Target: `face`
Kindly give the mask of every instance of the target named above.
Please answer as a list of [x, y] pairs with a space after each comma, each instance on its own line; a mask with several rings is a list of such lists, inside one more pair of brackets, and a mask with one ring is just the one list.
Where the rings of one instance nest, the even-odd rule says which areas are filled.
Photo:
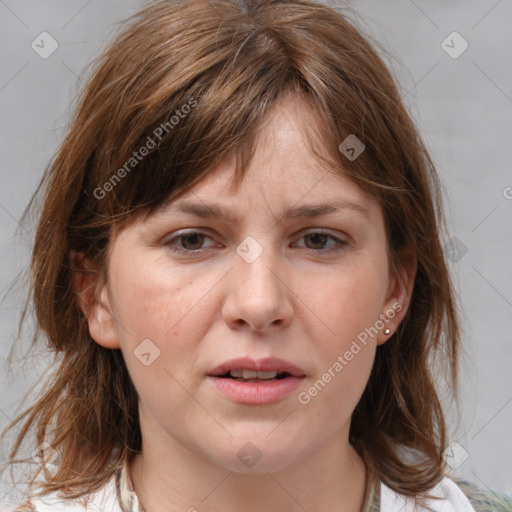
[[346, 178], [320, 167], [301, 139], [300, 123], [311, 123], [314, 114], [296, 99], [281, 102], [264, 125], [250, 170], [239, 187], [231, 186], [234, 161], [228, 158], [195, 188], [149, 218], [136, 221], [115, 235], [111, 242], [107, 284], [101, 292], [101, 306], [88, 318], [91, 335], [99, 343], [110, 348], [120, 348], [139, 396], [141, 429], [159, 442], [184, 449], [233, 471], [250, 471], [245, 455], [264, 456], [266, 471], [287, 468], [302, 457], [335, 442], [347, 442], [350, 417], [368, 381], [377, 345], [386, 341], [385, 328], [395, 331], [406, 310], [407, 283], [411, 277], [405, 270], [401, 280], [389, 275], [383, 215], [377, 202]]

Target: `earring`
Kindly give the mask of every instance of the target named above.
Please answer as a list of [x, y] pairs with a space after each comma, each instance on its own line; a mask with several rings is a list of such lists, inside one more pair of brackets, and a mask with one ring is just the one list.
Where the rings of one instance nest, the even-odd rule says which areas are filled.
[[388, 328], [387, 327], [384, 331], [385, 336], [386, 335], [389, 335], [391, 332], [392, 331]]

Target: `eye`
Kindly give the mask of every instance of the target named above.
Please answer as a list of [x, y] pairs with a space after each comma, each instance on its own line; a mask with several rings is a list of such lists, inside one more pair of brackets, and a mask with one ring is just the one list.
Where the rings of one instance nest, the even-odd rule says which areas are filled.
[[[324, 252], [338, 251], [343, 250], [348, 243], [338, 238], [327, 232], [323, 231], [315, 231], [306, 234], [300, 238], [310, 242], [305, 244], [308, 249], [315, 251], [324, 250]], [[326, 244], [330, 241], [331, 241], [330, 247], [326, 248]]]
[[204, 249], [203, 244], [206, 239], [212, 239], [204, 233], [192, 231], [177, 235], [164, 244], [175, 252], [182, 254], [190, 254]]
[[[190, 255], [196, 253], [200, 253], [202, 249], [207, 249], [214, 246], [205, 247], [204, 244], [207, 239], [212, 239], [207, 234], [197, 231], [191, 231], [178, 234], [164, 244], [172, 251], [179, 254]], [[316, 252], [337, 252], [345, 249], [348, 243], [333, 235], [324, 231], [315, 231], [303, 235], [300, 240], [306, 240], [305, 248]]]

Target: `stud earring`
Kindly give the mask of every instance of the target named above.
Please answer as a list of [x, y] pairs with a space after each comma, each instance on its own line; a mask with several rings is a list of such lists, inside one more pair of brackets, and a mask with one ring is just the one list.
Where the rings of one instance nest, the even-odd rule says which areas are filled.
[[391, 332], [392, 331], [388, 328], [387, 327], [384, 331], [385, 336], [386, 335], [389, 335]]

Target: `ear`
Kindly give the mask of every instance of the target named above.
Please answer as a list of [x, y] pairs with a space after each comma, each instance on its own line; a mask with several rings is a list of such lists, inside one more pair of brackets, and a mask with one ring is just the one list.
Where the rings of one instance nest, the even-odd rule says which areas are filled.
[[[412, 249], [405, 249], [399, 252], [399, 263], [396, 272], [391, 275], [388, 291], [381, 316], [385, 327], [381, 329], [377, 337], [377, 346], [385, 343], [396, 331], [399, 325], [407, 313], [413, 291], [417, 268], [417, 257], [416, 252]], [[391, 331], [387, 334], [385, 333], [386, 329]]]
[[91, 337], [100, 345], [106, 348], [115, 349], [120, 348], [115, 321], [110, 302], [106, 283], [99, 272], [89, 259], [85, 257], [83, 252], [78, 252], [71, 249], [70, 258], [72, 263], [73, 275], [73, 282], [74, 290], [77, 296], [80, 307], [87, 319]]

